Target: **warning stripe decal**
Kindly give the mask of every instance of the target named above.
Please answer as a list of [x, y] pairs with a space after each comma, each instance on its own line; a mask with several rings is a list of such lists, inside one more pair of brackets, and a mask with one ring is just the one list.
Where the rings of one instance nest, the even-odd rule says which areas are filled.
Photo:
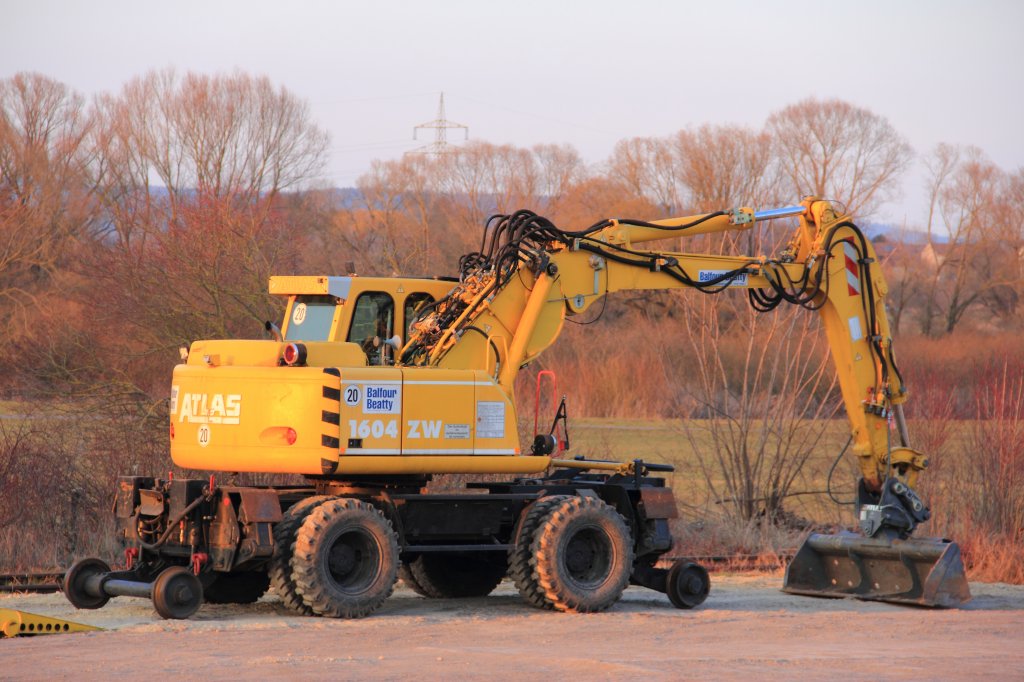
[[848, 294], [851, 296], [857, 296], [861, 294], [861, 285], [859, 273], [858, 254], [851, 238], [843, 241], [843, 246], [845, 262], [845, 266], [848, 288]]
[[[321, 446], [332, 450], [336, 458], [340, 452], [340, 400], [341, 396], [340, 381], [340, 371], [335, 368], [325, 368], [324, 373], [323, 398], [321, 404], [321, 417], [322, 425]], [[336, 459], [324, 460], [324, 462], [333, 463], [336, 468]]]

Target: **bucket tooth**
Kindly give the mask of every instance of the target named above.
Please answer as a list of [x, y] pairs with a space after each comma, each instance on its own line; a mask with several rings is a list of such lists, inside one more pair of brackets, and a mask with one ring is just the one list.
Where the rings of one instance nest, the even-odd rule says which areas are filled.
[[936, 607], [956, 607], [970, 600], [971, 596], [958, 545], [948, 540], [931, 538], [901, 540], [897, 539], [869, 538], [850, 533], [842, 533], [837, 535], [813, 534], [808, 537], [787, 568], [783, 589], [787, 593], [813, 596], [839, 598], [843, 597]]
[[0, 609], [0, 635], [7, 637], [54, 634], [103, 630], [97, 627], [11, 609]]

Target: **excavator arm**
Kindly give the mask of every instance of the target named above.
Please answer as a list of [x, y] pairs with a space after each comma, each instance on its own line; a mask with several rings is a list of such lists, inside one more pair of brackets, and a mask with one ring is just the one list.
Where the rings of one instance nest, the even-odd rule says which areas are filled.
[[[400, 354], [404, 364], [485, 370], [511, 398], [516, 372], [556, 340], [566, 317], [583, 313], [601, 297], [623, 290], [697, 289], [710, 294], [745, 288], [753, 308], [766, 312], [785, 302], [818, 312], [834, 361], [860, 473], [858, 504], [862, 530], [866, 536], [811, 536], [787, 573], [786, 590], [806, 594], [860, 597], [948, 606], [970, 598], [957, 546], [947, 541], [906, 540], [931, 513], [913, 489], [928, 459], [911, 447], [902, 409], [908, 393], [896, 362], [884, 302], [888, 289], [871, 243], [853, 221], [826, 201], [810, 197], [796, 206], [764, 211], [742, 208], [658, 221], [606, 220], [580, 231], [564, 231], [528, 210], [494, 218], [488, 225], [480, 251], [462, 257], [460, 283], [412, 325], [411, 337]], [[788, 245], [777, 255], [712, 255], [646, 249], [636, 245], [661, 239], [749, 229], [761, 221], [795, 216], [799, 223]]]
[[[604, 295], [619, 291], [694, 288], [713, 293], [736, 288], [749, 289], [751, 304], [766, 311], [785, 301], [818, 311], [834, 360], [853, 439], [853, 444], [867, 492], [879, 492], [885, 480], [895, 474], [912, 487], [928, 460], [910, 447], [901, 407], [907, 395], [895, 358], [883, 300], [888, 290], [871, 244], [848, 217], [836, 213], [828, 202], [810, 199], [797, 206], [759, 213], [747, 208], [647, 223], [613, 220], [588, 233], [570, 233], [519, 253], [514, 276], [504, 278], [495, 269], [479, 268], [463, 278], [463, 290], [455, 292], [466, 304], [461, 315], [448, 325], [429, 349], [427, 363], [451, 367], [477, 366], [493, 372], [510, 395], [517, 371], [555, 341], [566, 315], [581, 314]], [[750, 229], [758, 221], [797, 215], [800, 223], [787, 249], [779, 257], [709, 255], [637, 249], [636, 244], [671, 237]], [[423, 338], [414, 334], [404, 354], [410, 359]], [[440, 326], [437, 314], [413, 326], [427, 329]], [[899, 445], [890, 443], [889, 419], [898, 424]]]

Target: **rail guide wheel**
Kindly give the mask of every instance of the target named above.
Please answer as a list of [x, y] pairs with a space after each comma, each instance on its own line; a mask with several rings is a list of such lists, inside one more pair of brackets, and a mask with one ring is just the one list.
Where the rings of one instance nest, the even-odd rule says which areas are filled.
[[174, 566], [163, 571], [157, 578], [152, 587], [152, 599], [155, 609], [160, 616], [167, 619], [187, 619], [195, 613], [202, 603], [203, 594], [202, 585], [198, 578], [187, 568], [180, 566]]
[[70, 603], [78, 609], [98, 609], [106, 605], [110, 597], [101, 591], [98, 596], [93, 592], [87, 591], [87, 582], [93, 577], [111, 572], [110, 566], [102, 560], [97, 558], [87, 558], [78, 561], [72, 565], [65, 575], [62, 586], [63, 592]]
[[672, 604], [678, 609], [691, 609], [703, 603], [709, 594], [710, 588], [710, 579], [706, 570], [698, 564], [688, 561], [677, 561], [669, 570], [666, 579], [666, 592]]

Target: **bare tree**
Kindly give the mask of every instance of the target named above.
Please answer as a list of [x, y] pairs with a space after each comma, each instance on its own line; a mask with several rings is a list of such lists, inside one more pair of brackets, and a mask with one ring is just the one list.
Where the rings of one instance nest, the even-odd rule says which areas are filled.
[[650, 137], [637, 137], [618, 142], [615, 146], [611, 157], [607, 163], [607, 176], [620, 185], [625, 191], [633, 193], [637, 197], [644, 197], [658, 205], [662, 214], [667, 216], [679, 210], [680, 202], [678, 187], [677, 166], [671, 152], [671, 147], [666, 139]]
[[524, 207], [545, 214], [557, 212], [585, 175], [583, 164], [577, 152], [571, 146], [539, 145], [529, 149], [483, 142], [472, 142], [451, 152], [438, 155], [409, 155], [398, 161], [378, 162], [358, 182], [362, 198], [343, 220], [352, 247], [363, 250], [373, 248], [377, 261], [366, 263], [371, 270], [399, 273], [414, 267], [423, 272], [436, 271], [440, 263], [453, 267], [459, 254], [479, 247], [481, 230], [487, 218], [494, 213], [508, 213]]
[[166, 391], [166, 369], [180, 344], [199, 338], [224, 337], [247, 338], [262, 333], [262, 321], [275, 316], [278, 305], [265, 291], [268, 275], [296, 270], [309, 233], [292, 221], [301, 198], [284, 194], [315, 178], [326, 153], [326, 135], [310, 119], [307, 106], [285, 90], [273, 88], [266, 79], [244, 75], [179, 77], [168, 70], [131, 81], [119, 95], [97, 99], [97, 119], [88, 139], [95, 155], [89, 167], [95, 178], [95, 192], [103, 233], [75, 255], [78, 289], [69, 289], [54, 310], [41, 315], [30, 340], [21, 347], [28, 361], [23, 364], [41, 386], [67, 393], [121, 396], [141, 403], [157, 399]]
[[354, 255], [360, 256], [364, 262], [361, 266], [369, 271], [389, 274], [406, 273], [416, 270], [427, 274], [434, 258], [443, 257], [435, 243], [440, 235], [432, 235], [431, 225], [437, 193], [434, 189], [436, 182], [436, 166], [426, 155], [408, 155], [399, 160], [373, 163], [369, 172], [362, 175], [357, 182], [361, 197], [354, 207], [339, 217], [339, 236], [347, 243]]
[[724, 125], [720, 126], [705, 125], [693, 130], [682, 130], [670, 139], [679, 195], [685, 198], [685, 204], [693, 211], [708, 212], [736, 205], [762, 206], [774, 202], [778, 194], [779, 177], [773, 160], [770, 137], [765, 133], [737, 126]]
[[811, 98], [789, 106], [771, 115], [765, 127], [773, 139], [779, 160], [793, 190], [798, 195], [813, 194], [841, 202], [852, 215], [869, 216], [882, 204], [895, 197], [898, 190], [897, 179], [907, 167], [912, 157], [911, 147], [886, 119], [867, 110], [837, 99], [821, 101]]
[[717, 309], [727, 302], [721, 296], [688, 299], [685, 329], [696, 361], [685, 370], [697, 380], [691, 389], [701, 420], [683, 422], [683, 431], [697, 455], [702, 475], [711, 495], [733, 517], [746, 522], [763, 515], [773, 522], [781, 519], [787, 499], [796, 494], [822, 494], [821, 490], [807, 488], [810, 477], [806, 464], [825, 442], [829, 420], [839, 410], [834, 395], [835, 380], [818, 328], [818, 321], [804, 311], [791, 308], [764, 315], [748, 308], [731, 317]]
[[328, 140], [326, 133], [312, 122], [308, 105], [283, 88], [274, 88], [268, 78], [239, 73], [213, 76], [189, 73], [180, 78], [172, 69], [148, 74], [129, 83], [117, 98], [106, 98], [108, 136], [120, 143], [122, 152], [134, 152], [133, 163], [119, 170], [146, 174], [146, 181], [156, 179], [173, 196], [194, 192], [207, 197], [229, 197], [250, 203], [295, 188], [316, 176], [322, 168]]
[[998, 296], [1012, 293], [1020, 283], [1019, 254], [1008, 239], [1012, 230], [1001, 219], [1001, 206], [1011, 188], [1010, 178], [978, 149], [939, 145], [928, 158], [930, 203], [928, 231], [930, 235], [940, 230], [948, 236], [946, 242], [929, 241], [931, 276], [922, 314], [922, 331], [929, 335], [952, 332], [972, 308]]
[[[893, 331], [898, 335], [904, 320], [908, 314], [920, 301], [924, 295], [929, 274], [917, 251], [905, 236], [906, 232], [901, 230], [892, 249], [879, 257], [891, 287], [885, 303], [890, 313]], [[880, 250], [876, 239], [876, 252]]]
[[76, 237], [89, 226], [94, 214], [90, 197], [89, 150], [86, 142], [91, 124], [81, 96], [62, 84], [38, 74], [20, 73], [0, 82], [0, 302], [10, 312], [18, 312], [57, 271]]
[[268, 300], [263, 292], [268, 274], [295, 257], [296, 239], [290, 238], [279, 195], [315, 178], [324, 163], [328, 136], [311, 121], [308, 106], [283, 88], [275, 88], [267, 78], [238, 73], [227, 76], [178, 75], [167, 69], [131, 81], [118, 96], [101, 100], [103, 119], [97, 138], [103, 160], [102, 197], [113, 231], [105, 252], [112, 256], [119, 303], [138, 313], [129, 317], [158, 345], [174, 345], [198, 335], [238, 333], [240, 323], [252, 324], [266, 318]]

